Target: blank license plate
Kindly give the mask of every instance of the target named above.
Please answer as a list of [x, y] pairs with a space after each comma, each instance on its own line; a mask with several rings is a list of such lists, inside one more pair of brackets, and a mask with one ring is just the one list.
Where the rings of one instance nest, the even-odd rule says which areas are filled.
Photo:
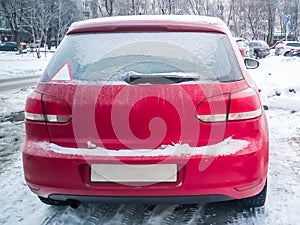
[[117, 164], [91, 164], [91, 182], [177, 182], [177, 164], [165, 164], [143, 165], [139, 165]]

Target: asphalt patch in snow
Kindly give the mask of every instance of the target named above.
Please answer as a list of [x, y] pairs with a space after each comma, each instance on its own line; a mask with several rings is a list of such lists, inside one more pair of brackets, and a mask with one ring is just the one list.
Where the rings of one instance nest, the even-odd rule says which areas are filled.
[[23, 145], [24, 137], [24, 123], [22, 122], [13, 123], [11, 122], [1, 122], [0, 125], [0, 173], [6, 170], [13, 162], [18, 161], [18, 157], [20, 156], [20, 150], [22, 143]]
[[2, 116], [0, 116], [0, 122], [13, 122], [24, 121], [24, 111], [20, 111], [18, 112], [12, 112], [8, 115]]

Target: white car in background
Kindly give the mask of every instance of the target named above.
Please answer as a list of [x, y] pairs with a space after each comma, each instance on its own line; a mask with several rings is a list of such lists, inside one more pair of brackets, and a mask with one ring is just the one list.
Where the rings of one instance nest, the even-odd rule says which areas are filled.
[[289, 56], [289, 54], [290, 54], [292, 50], [299, 49], [300, 49], [300, 42], [294, 41], [282, 41], [278, 42], [275, 46], [275, 55], [279, 56], [280, 55]]
[[250, 55], [250, 51], [248, 43], [246, 43], [246, 41], [244, 39], [240, 38], [235, 38], [236, 42], [241, 53], [243, 57], [249, 57]]

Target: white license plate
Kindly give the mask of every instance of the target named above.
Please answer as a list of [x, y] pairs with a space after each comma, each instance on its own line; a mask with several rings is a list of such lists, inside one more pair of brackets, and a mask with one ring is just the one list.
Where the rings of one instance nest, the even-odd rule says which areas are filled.
[[177, 164], [168, 164], [140, 165], [118, 164], [91, 164], [91, 182], [177, 182]]

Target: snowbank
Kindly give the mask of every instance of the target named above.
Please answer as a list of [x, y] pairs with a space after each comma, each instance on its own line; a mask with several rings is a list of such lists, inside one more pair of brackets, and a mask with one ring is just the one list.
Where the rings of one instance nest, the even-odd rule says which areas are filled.
[[52, 57], [53, 53], [47, 53], [47, 57], [45, 57], [45, 54], [41, 53], [41, 58], [39, 59], [37, 58], [36, 53], [29, 53], [20, 55], [16, 55], [16, 53], [14, 52], [0, 52], [0, 80], [4, 79], [8, 79], [17, 77], [32, 76], [39, 76], [41, 75], [49, 60]]
[[260, 60], [260, 65], [259, 69], [253, 70], [249, 70], [250, 73], [260, 89], [262, 90], [261, 95], [262, 100], [264, 104], [269, 106], [269, 108], [289, 110], [289, 111], [294, 112], [300, 111], [300, 74], [299, 70], [300, 66], [300, 57], [295, 57], [274, 56]]

